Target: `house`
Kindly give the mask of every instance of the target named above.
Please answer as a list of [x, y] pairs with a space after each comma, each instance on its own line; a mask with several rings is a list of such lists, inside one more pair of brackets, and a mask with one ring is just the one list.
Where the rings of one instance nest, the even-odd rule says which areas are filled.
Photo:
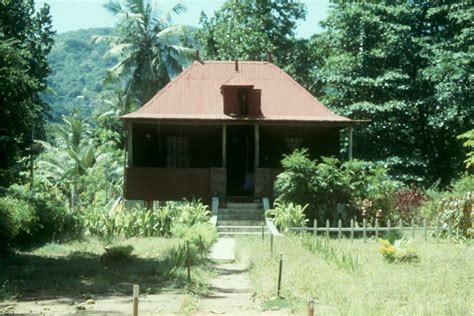
[[167, 85], [142, 107], [122, 117], [128, 129], [128, 161], [125, 175], [124, 194], [126, 199], [150, 201], [163, 200], [177, 200], [195, 197], [209, 202], [213, 196], [223, 199], [230, 197], [272, 197], [273, 182], [281, 167], [280, 162], [284, 154], [290, 153], [297, 147], [307, 147], [312, 158], [339, 154], [340, 130], [346, 128], [352, 129], [353, 121], [332, 112], [281, 69], [272, 63], [270, 53], [268, 61], [203, 61], [197, 60]]

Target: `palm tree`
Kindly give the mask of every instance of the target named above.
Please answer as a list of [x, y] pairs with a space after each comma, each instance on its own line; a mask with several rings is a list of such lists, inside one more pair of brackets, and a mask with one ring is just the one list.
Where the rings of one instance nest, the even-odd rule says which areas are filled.
[[119, 19], [114, 35], [102, 35], [92, 37], [95, 43], [107, 42], [110, 48], [106, 55], [118, 56], [118, 61], [108, 72], [106, 82], [115, 79], [125, 79], [125, 85], [127, 108], [131, 108], [130, 104], [136, 99], [142, 104], [149, 100], [152, 96], [178, 74], [191, 59], [194, 50], [180, 45], [180, 37], [187, 36], [185, 27], [172, 24], [172, 15], [184, 12], [186, 8], [181, 4], [176, 4], [168, 12], [164, 13], [159, 9], [153, 0], [111, 0], [103, 6]]

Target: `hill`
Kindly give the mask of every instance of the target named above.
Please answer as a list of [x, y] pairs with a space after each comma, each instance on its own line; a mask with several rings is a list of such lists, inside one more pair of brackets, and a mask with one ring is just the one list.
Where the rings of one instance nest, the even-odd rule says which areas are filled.
[[50, 105], [52, 109], [51, 113], [53, 122], [59, 120], [63, 114], [67, 114], [71, 112], [73, 108], [79, 109], [85, 116], [89, 116], [97, 104], [96, 97], [105, 89], [103, 82], [107, 69], [117, 61], [112, 58], [105, 58], [104, 55], [107, 50], [107, 44], [93, 44], [91, 40], [91, 36], [98, 35], [112, 34], [112, 28], [89, 28], [57, 34], [55, 37], [55, 43], [48, 57], [52, 71], [48, 79], [48, 83], [51, 91], [43, 97]]

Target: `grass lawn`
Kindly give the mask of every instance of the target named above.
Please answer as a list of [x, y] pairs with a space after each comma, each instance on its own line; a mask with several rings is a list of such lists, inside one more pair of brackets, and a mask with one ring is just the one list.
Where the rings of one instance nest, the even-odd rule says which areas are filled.
[[132, 295], [132, 284], [139, 284], [141, 291], [148, 294], [159, 293], [164, 289], [179, 288], [199, 292], [205, 291], [211, 275], [209, 263], [203, 262], [192, 268], [193, 283], [186, 284], [186, 274], [182, 271], [171, 273], [172, 265], [169, 256], [170, 251], [181, 240], [166, 238], [135, 238], [118, 241], [113, 245], [132, 245], [134, 249], [131, 257], [124, 261], [108, 260], [103, 258], [104, 246], [96, 239], [91, 238], [84, 240], [61, 244], [55, 243], [49, 244], [30, 252], [22, 252], [14, 256], [0, 260], [0, 300], [18, 301], [34, 299], [86, 297], [90, 295], [98, 295], [102, 297], [122, 295]]
[[[333, 261], [324, 259], [320, 253], [314, 253], [303, 247], [301, 236], [275, 237], [274, 248], [274, 255], [270, 256], [269, 237], [263, 241], [258, 237], [244, 237], [238, 240], [237, 246], [240, 257], [248, 256], [250, 260], [250, 278], [256, 295], [265, 307], [288, 306], [298, 314], [302, 314], [309, 300], [314, 300], [316, 314], [385, 315], [471, 315], [474, 311], [474, 246], [448, 243], [425, 242], [421, 239], [414, 241], [420, 259], [419, 263], [407, 263], [393, 264], [385, 262], [379, 251], [380, 245], [373, 240], [364, 243], [360, 240], [356, 240], [352, 243], [347, 240], [331, 240], [330, 245], [336, 248], [337, 252], [359, 257], [360, 267], [358, 271], [354, 272], [339, 266]], [[283, 253], [282, 300], [276, 299], [279, 253]]]

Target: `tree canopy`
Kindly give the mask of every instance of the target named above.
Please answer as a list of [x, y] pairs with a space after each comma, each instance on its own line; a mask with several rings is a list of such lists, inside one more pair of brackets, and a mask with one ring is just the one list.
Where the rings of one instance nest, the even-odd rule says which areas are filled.
[[461, 142], [455, 138], [472, 127], [474, 115], [472, 106], [473, 92], [472, 88], [473, 34], [472, 14], [473, 8], [471, 1], [394, 1], [379, 1], [375, 3], [345, 1], [333, 5], [328, 18], [323, 22], [324, 32], [312, 39], [313, 54], [321, 57], [313, 72], [313, 93], [321, 98], [324, 103], [337, 111], [354, 119], [367, 119], [371, 122], [357, 127], [354, 136], [354, 155], [359, 158], [375, 161], [382, 161], [393, 169], [400, 179], [407, 181], [420, 181], [428, 184], [440, 180], [442, 185], [447, 184], [462, 169], [463, 153]]
[[48, 109], [47, 104], [42, 101], [39, 94], [47, 88], [46, 80], [49, 73], [47, 57], [53, 43], [52, 37], [54, 33], [51, 27], [51, 18], [49, 12], [49, 6], [45, 4], [41, 9], [35, 12], [34, 1], [11, 1], [0, 3], [0, 134], [0, 185], [11, 183], [18, 176], [18, 172], [21, 168], [18, 160], [28, 154], [32, 143], [33, 137], [40, 138], [44, 136], [44, 127], [45, 115]]

